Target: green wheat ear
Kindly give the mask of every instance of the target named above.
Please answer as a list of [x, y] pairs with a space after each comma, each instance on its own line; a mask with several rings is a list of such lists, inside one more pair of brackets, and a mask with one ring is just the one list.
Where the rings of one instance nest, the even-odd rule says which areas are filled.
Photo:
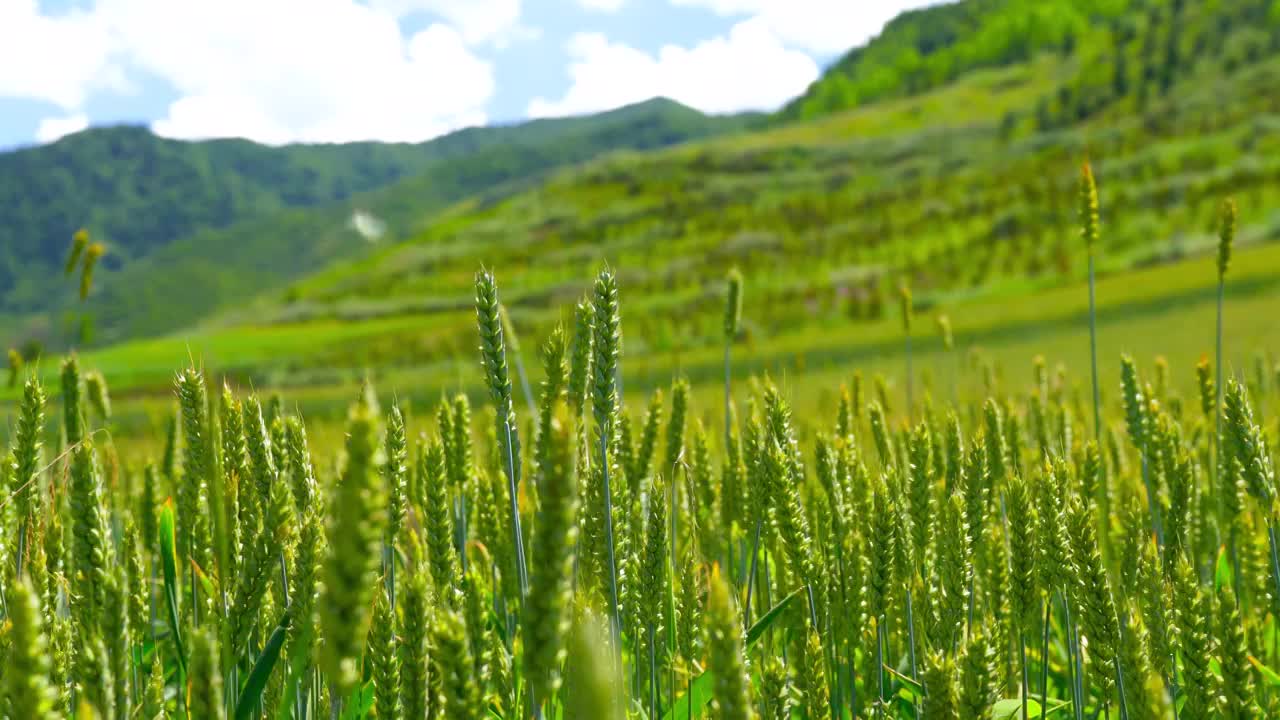
[[521, 450], [513, 402], [512, 384], [509, 375], [498, 291], [494, 277], [489, 271], [481, 270], [475, 276], [475, 304], [481, 345], [480, 350], [488, 387], [496, 408], [497, 436], [501, 445], [503, 470], [507, 477], [512, 541], [516, 556], [516, 568], [521, 596], [527, 595], [528, 586], [527, 565], [523, 544], [523, 534], [518, 504]]
[[796, 692], [786, 667], [778, 657], [767, 657], [762, 659], [758, 673], [758, 679], [756, 683], [757, 707], [757, 716], [765, 720], [785, 720], [791, 718], [794, 704], [792, 700]]
[[1238, 215], [1237, 206], [1233, 199], [1228, 198], [1223, 202], [1220, 215], [1220, 228], [1217, 261], [1217, 267], [1220, 279], [1225, 276], [1230, 262], [1233, 244], [1236, 236]]
[[957, 679], [957, 670], [953, 657], [938, 651], [932, 651], [926, 659], [924, 678], [925, 695], [922, 718], [944, 720], [961, 720], [960, 694]]
[[574, 423], [561, 401], [555, 409], [548, 429], [547, 456], [539, 471], [541, 504], [532, 542], [531, 593], [526, 609], [525, 646], [523, 655], [524, 669], [535, 702], [549, 701], [557, 691], [561, 682], [559, 670], [565, 658], [565, 638], [570, 626], [569, 604], [573, 593], [573, 573], [578, 495], [575, 470]]
[[454, 548], [454, 537], [448, 493], [444, 451], [439, 443], [433, 442], [419, 458], [419, 469], [418, 474], [424, 493], [423, 520], [432, 580], [441, 600], [451, 605], [458, 600], [455, 589], [459, 586], [460, 572], [458, 565], [458, 554]]
[[439, 683], [441, 688], [442, 710], [440, 716], [460, 720], [480, 720], [482, 709], [473, 660], [466, 633], [466, 626], [458, 610], [446, 607], [436, 608], [429, 643], [434, 654], [432, 667], [438, 669], [440, 674]]
[[379, 546], [385, 523], [385, 479], [381, 471], [383, 460], [377, 422], [377, 410], [370, 390], [365, 391], [351, 409], [347, 420], [346, 467], [332, 491], [327, 537], [329, 549], [322, 576], [323, 580], [319, 606], [320, 627], [324, 638], [321, 655], [322, 667], [341, 697], [349, 696], [360, 680], [359, 662], [363, 641], [368, 631], [373, 593], [377, 586], [377, 571], [380, 557]]
[[101, 619], [104, 597], [104, 584], [107, 570], [108, 532], [106, 520], [103, 516], [102, 481], [97, 466], [93, 445], [87, 439], [76, 446], [72, 456], [70, 497], [72, 554], [71, 579], [74, 593], [71, 599], [72, 615], [82, 627], [98, 628]]
[[68, 448], [76, 445], [83, 438], [84, 430], [83, 412], [81, 406], [82, 380], [76, 355], [72, 353], [63, 362], [60, 375], [64, 417], [63, 422], [66, 441]]
[[148, 675], [143, 706], [143, 718], [150, 720], [166, 720], [169, 716], [165, 699], [165, 678], [159, 652], [153, 652]]
[[620, 304], [617, 278], [606, 268], [598, 276], [594, 286], [593, 309], [594, 349], [591, 396], [596, 429], [596, 439], [601, 477], [604, 533], [607, 553], [611, 628], [615, 652], [621, 653], [621, 613], [618, 587], [620, 579], [618, 554], [626, 558], [625, 548], [619, 548], [623, 543], [616, 541], [611, 479], [616, 454], [612, 451], [611, 442], [617, 430], [618, 409], [618, 367], [621, 350]]
[[96, 626], [91, 628], [80, 626], [77, 630], [76, 642], [80, 645], [75, 652], [74, 675], [76, 679], [80, 705], [73, 717], [80, 718], [109, 717], [114, 707], [113, 686], [110, 680], [110, 672], [107, 652], [101, 636], [101, 632]]
[[1081, 179], [1079, 187], [1079, 208], [1081, 232], [1086, 248], [1088, 263], [1088, 277], [1090, 353], [1095, 440], [1100, 439], [1102, 432], [1100, 388], [1097, 361], [1096, 283], [1095, 276], [1095, 247], [1099, 238], [1099, 212], [1098, 193], [1091, 165], [1087, 161], [1081, 164]]
[[750, 700], [749, 683], [743, 647], [743, 624], [736, 608], [730, 588], [721, 575], [718, 566], [713, 566], [708, 586], [706, 640], [709, 658], [709, 669], [714, 672], [715, 686], [712, 703], [717, 717], [723, 720], [750, 720], [754, 716]]
[[201, 373], [193, 368], [188, 368], [179, 374], [177, 381], [177, 392], [181, 410], [184, 458], [183, 463], [183, 477], [178, 482], [177, 497], [180, 528], [178, 540], [180, 551], [184, 554], [192, 552], [193, 533], [192, 528], [199, 512], [198, 501], [201, 490], [208, 478], [207, 411], [207, 396], [205, 382]]
[[726, 302], [724, 329], [726, 340], [730, 342], [736, 337], [739, 331], [741, 322], [743, 298], [743, 277], [740, 271], [735, 267], [730, 270], [727, 277]]
[[[14, 464], [13, 491], [16, 496], [18, 515], [25, 528], [28, 519], [40, 514], [42, 495], [42, 488], [38, 474], [41, 446], [41, 434], [44, 428], [45, 396], [38, 379], [33, 376], [25, 383], [18, 423], [14, 439]], [[22, 565], [21, 548], [19, 546], [18, 569], [20, 574]]]
[[217, 643], [212, 632], [204, 631], [196, 631], [192, 635], [191, 659], [189, 665], [189, 691], [187, 699], [187, 706], [191, 716], [211, 720], [222, 720], [226, 717], [221, 674], [219, 667]]
[[1197, 386], [1201, 409], [1206, 418], [1214, 417], [1215, 413], [1214, 408], [1216, 394], [1215, 383], [1212, 374], [1213, 370], [1207, 357], [1202, 356], [1196, 366]]
[[951, 322], [949, 316], [945, 314], [938, 314], [936, 321], [937, 327], [945, 350], [952, 350], [954, 346], [954, 340]]
[[86, 229], [82, 228], [73, 233], [72, 241], [67, 260], [64, 269], [64, 275], [69, 276], [73, 272], [89, 242], [89, 234]]
[[1008, 538], [1010, 558], [1012, 620], [1016, 630], [1022, 634], [1035, 625], [1037, 613], [1039, 609], [1036, 566], [1037, 546], [1035, 531], [1036, 515], [1028, 488], [1022, 478], [1010, 477], [1006, 485], [1007, 492]]
[[1097, 188], [1091, 164], [1086, 161], [1081, 166], [1081, 178], [1079, 188], [1079, 209], [1081, 230], [1082, 236], [1091, 254], [1099, 238], [1099, 208]]
[[[798, 674], [797, 685], [807, 720], [831, 720], [830, 691], [828, 683], [826, 658], [821, 639], [817, 631], [810, 627], [802, 644], [797, 662]], [[932, 713], [923, 717], [935, 717]]]
[[551, 426], [557, 406], [565, 394], [565, 390], [567, 367], [565, 363], [566, 340], [563, 328], [557, 325], [538, 349], [544, 372], [544, 379], [541, 385], [538, 402], [537, 427], [535, 438], [534, 459], [535, 480], [529, 487], [537, 490], [540, 506], [541, 485], [541, 468], [547, 461], [551, 436]]
[[86, 299], [92, 286], [94, 272], [98, 261], [105, 252], [105, 247], [100, 243], [95, 243], [85, 248], [79, 290], [79, 296], [82, 301]]
[[993, 623], [984, 623], [980, 626], [976, 625], [966, 644], [961, 661], [960, 697], [959, 701], [961, 718], [979, 718], [987, 715], [998, 696], [996, 688], [996, 672], [997, 655], [989, 633]]
[[568, 385], [568, 391], [571, 404], [577, 415], [582, 416], [587, 396], [589, 379], [592, 372], [591, 366], [594, 353], [594, 320], [593, 309], [588, 299], [584, 298], [574, 307], [574, 326]]
[[1213, 615], [1210, 600], [1199, 586], [1197, 574], [1184, 556], [1174, 562], [1173, 583], [1174, 617], [1182, 676], [1181, 689], [1184, 696], [1183, 717], [1208, 717], [1215, 703], [1217, 694], [1217, 679], [1210, 665], [1216, 660], [1215, 645], [1211, 627]]
[[44, 635], [42, 614], [37, 593], [26, 576], [21, 576], [7, 586], [8, 632], [5, 665], [4, 689], [9, 699], [9, 717], [36, 720], [52, 720], [59, 716], [54, 707], [56, 696], [50, 678], [51, 667], [48, 650], [48, 643]]
[[101, 372], [94, 370], [86, 373], [84, 377], [86, 392], [89, 403], [102, 421], [109, 421], [111, 417], [111, 404], [107, 384]]
[[913, 315], [913, 301], [911, 289], [905, 281], [899, 284], [898, 291], [900, 305], [900, 309], [904, 332], [909, 334], [911, 330]]
[[8, 352], [9, 375], [7, 385], [10, 389], [16, 387], [18, 379], [24, 366], [24, 362], [22, 356], [16, 349], [10, 348]]
[[686, 420], [689, 402], [690, 386], [687, 380], [678, 377], [673, 383], [671, 393], [671, 413], [667, 427], [666, 448], [663, 465], [656, 470], [660, 474], [670, 474], [674, 472], [676, 466], [684, 452], [685, 442]]
[[427, 634], [429, 618], [428, 582], [420, 563], [412, 569], [404, 584], [400, 601], [400, 616], [398, 646], [400, 669], [400, 696], [403, 718], [425, 718], [430, 703], [428, 696], [428, 663]]
[[117, 564], [113, 571], [108, 571], [104, 585], [104, 609], [102, 626], [108, 650], [110, 671], [115, 704], [113, 710], [116, 717], [127, 718], [131, 713], [132, 700], [128, 692], [128, 670], [130, 666], [129, 652], [130, 648], [128, 617], [128, 580], [124, 574], [124, 564]]
[[668, 557], [667, 547], [668, 529], [666, 514], [666, 485], [660, 474], [654, 478], [649, 490], [648, 515], [645, 526], [646, 534], [640, 577], [640, 613], [642, 627], [656, 629], [662, 625], [667, 583]]
[[371, 716], [391, 720], [399, 716], [399, 660], [396, 649], [394, 613], [386, 593], [380, 590], [375, 593], [373, 622], [369, 633], [366, 654], [366, 662], [370, 669], [369, 673], [373, 681], [374, 704]]
[[1089, 642], [1091, 684], [1096, 687], [1105, 704], [1110, 704], [1112, 690], [1116, 689], [1119, 678], [1120, 633], [1117, 610], [1106, 569], [1099, 550], [1093, 516], [1088, 507], [1074, 501], [1068, 513], [1069, 533], [1071, 537], [1071, 551], [1075, 561], [1078, 599], [1082, 629]]
[[1219, 589], [1216, 605], [1217, 634], [1220, 652], [1220, 664], [1222, 675], [1219, 698], [1222, 718], [1259, 718], [1254, 689], [1254, 670], [1250, 660], [1250, 649], [1240, 606], [1228, 583]]
[[386, 429], [385, 443], [386, 461], [383, 470], [386, 479], [388, 504], [387, 511], [387, 522], [384, 541], [388, 547], [393, 547], [405, 519], [407, 504], [408, 447], [404, 417], [399, 407], [393, 405], [389, 413]]
[[613, 428], [618, 403], [616, 377], [621, 349], [619, 294], [616, 277], [608, 270], [603, 270], [595, 282], [593, 309], [594, 349], [591, 399], [597, 425]]
[[1223, 415], [1225, 426], [1224, 446], [1231, 452], [1238, 463], [1249, 491], [1261, 504], [1268, 513], [1274, 513], [1272, 503], [1276, 494], [1275, 465], [1271, 460], [1264, 433], [1255, 422], [1245, 386], [1232, 378], [1227, 384]]

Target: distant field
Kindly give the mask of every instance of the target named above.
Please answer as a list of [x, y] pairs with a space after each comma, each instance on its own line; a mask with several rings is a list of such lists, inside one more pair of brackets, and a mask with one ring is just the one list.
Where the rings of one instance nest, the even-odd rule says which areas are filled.
[[[450, 347], [451, 358], [389, 366], [376, 364], [378, 347], [414, 345], [435, 356], [440, 339], [474, 331], [474, 314], [464, 310], [351, 322], [329, 321], [214, 329], [125, 344], [82, 355], [83, 366], [101, 370], [111, 384], [120, 428], [153, 424], [171, 408], [173, 375], [192, 360], [234, 384], [267, 391], [281, 387], [313, 423], [338, 420], [366, 373], [381, 392], [415, 406], [428, 407], [446, 390], [462, 388], [481, 398], [478, 350]], [[919, 308], [913, 332], [913, 358], [921, 387], [946, 381], [949, 373], [977, 373], [975, 359], [990, 359], [1006, 390], [1022, 389], [1031, 382], [1031, 359], [1043, 355], [1050, 369], [1063, 362], [1072, 382], [1088, 388], [1087, 292], [1083, 283], [1039, 291], [1014, 288], [977, 297], [940, 298], [933, 308]], [[1195, 361], [1212, 352], [1215, 287], [1213, 258], [1203, 256], [1173, 264], [1103, 276], [1098, 283], [1100, 364], [1105, 397], [1118, 387], [1119, 356], [1127, 352], [1148, 368], [1158, 353], [1169, 360], [1173, 388], [1192, 394]], [[831, 389], [859, 370], [869, 382], [876, 373], [886, 376], [901, 405], [904, 346], [899, 315], [891, 309], [880, 322], [819, 322], [771, 337], [751, 335], [733, 349], [736, 377], [767, 373], [782, 383], [803, 371], [804, 384]], [[1280, 243], [1241, 248], [1232, 264], [1227, 293], [1226, 360], [1232, 370], [1254, 376], [1256, 353], [1276, 353], [1280, 330]], [[719, 349], [707, 348], [684, 352], [654, 352], [625, 343], [630, 307], [644, 306], [644, 299], [629, 294], [623, 285], [624, 391], [636, 401], [679, 371], [690, 378], [702, 408], [718, 408], [723, 357]], [[521, 354], [535, 391], [541, 375], [534, 350], [539, 338], [521, 337]], [[956, 349], [944, 354], [934, 317], [945, 312], [953, 324]], [[802, 410], [830, 409], [830, 393], [796, 393]], [[45, 359], [42, 368], [49, 388], [56, 388], [56, 363]], [[748, 286], [743, 321], [750, 329], [754, 298]], [[6, 388], [0, 397], [8, 405], [16, 395]], [[976, 375], [961, 387], [980, 387]], [[367, 365], [354, 361], [367, 348]], [[950, 393], [934, 391], [945, 402]], [[469, 296], [457, 299], [466, 308]]]

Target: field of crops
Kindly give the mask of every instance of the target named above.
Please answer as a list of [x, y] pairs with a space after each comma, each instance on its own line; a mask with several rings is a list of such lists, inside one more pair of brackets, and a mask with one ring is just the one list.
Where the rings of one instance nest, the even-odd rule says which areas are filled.
[[[486, 402], [474, 409], [466, 394], [441, 394], [437, 406], [416, 414], [366, 383], [351, 402], [340, 434], [307, 422], [278, 394], [235, 394], [192, 365], [176, 376], [177, 406], [159, 439], [114, 432], [107, 377], [70, 356], [61, 364], [56, 390], [26, 375], [0, 472], [0, 701], [0, 715], [17, 720], [53, 718], [726, 718], [1280, 718], [1280, 572], [1275, 442], [1280, 414], [1280, 368], [1263, 355], [1246, 371], [1224, 361], [1222, 325], [1236, 308], [1223, 290], [1249, 269], [1231, 267], [1236, 209], [1229, 201], [1220, 209], [1215, 264], [1201, 268], [1217, 284], [1216, 319], [1185, 321], [1170, 345], [1202, 347], [1199, 363], [1139, 362], [1098, 343], [1092, 272], [1082, 312], [1055, 321], [1078, 324], [1078, 365], [1052, 367], [1039, 357], [1020, 375], [982, 355], [959, 356], [949, 319], [917, 317], [909, 288], [899, 288], [893, 337], [903, 367], [864, 374], [856, 357], [837, 356], [813, 377], [772, 377], [741, 340], [753, 297], [735, 270], [722, 285], [721, 347], [714, 374], [692, 383], [680, 373], [643, 401], [627, 403], [626, 304], [615, 271], [603, 268], [567, 323], [538, 338], [539, 374], [521, 364], [493, 273], [476, 273], [472, 298]], [[1096, 192], [1087, 166], [1079, 185], [1082, 252], [1091, 259], [1099, 236]]]

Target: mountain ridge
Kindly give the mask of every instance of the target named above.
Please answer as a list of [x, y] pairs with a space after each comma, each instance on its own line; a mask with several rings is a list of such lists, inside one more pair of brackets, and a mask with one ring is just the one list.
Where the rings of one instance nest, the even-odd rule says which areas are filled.
[[[308, 144], [274, 148], [235, 138], [192, 142], [158, 138], [139, 125], [87, 130], [46, 146], [0, 154], [0, 207], [12, 207], [15, 221], [0, 229], [0, 270], [0, 330], [54, 344], [98, 339], [108, 341], [175, 328], [190, 312], [200, 317], [229, 299], [268, 288], [359, 249], [332, 239], [319, 247], [302, 241], [296, 233], [328, 236], [343, 226], [354, 206], [391, 204], [383, 213], [401, 221], [518, 177], [535, 177], [545, 170], [614, 150], [659, 147], [750, 125], [754, 115], [711, 117], [668, 99], [657, 98], [590, 116], [535, 120], [511, 125], [469, 128], [420, 144], [386, 143]], [[61, 261], [72, 232], [83, 225], [108, 247], [92, 302], [94, 335], [84, 335], [71, 289], [58, 293]], [[75, 156], [100, 157], [113, 167], [167, 174], [172, 180], [163, 187], [145, 184], [133, 193], [129, 174], [112, 186], [103, 173], [81, 167]], [[24, 216], [33, 195], [49, 199], [44, 215]], [[166, 194], [158, 203], [140, 203], [145, 211], [157, 206], [160, 214], [130, 210], [148, 193]], [[123, 198], [128, 208], [101, 208], [108, 201]], [[410, 183], [397, 199], [393, 186], [402, 180]], [[151, 302], [168, 297], [168, 311]]]

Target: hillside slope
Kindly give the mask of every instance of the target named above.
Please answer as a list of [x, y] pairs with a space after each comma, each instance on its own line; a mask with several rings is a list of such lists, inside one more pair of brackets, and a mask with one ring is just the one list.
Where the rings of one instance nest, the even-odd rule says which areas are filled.
[[[754, 337], [773, 337], [815, 328], [872, 325], [893, 314], [897, 284], [910, 283], [921, 308], [974, 296], [1009, 297], [1080, 281], [1087, 263], [1076, 225], [1079, 162], [1091, 158], [1102, 188], [1104, 229], [1099, 262], [1103, 273], [1118, 273], [1211, 250], [1221, 200], [1231, 194], [1239, 200], [1243, 243], [1265, 243], [1280, 238], [1280, 155], [1280, 57], [1263, 51], [1250, 27], [1188, 5], [1183, 31], [1223, 51], [1187, 57], [1172, 69], [1167, 87], [1140, 83], [1143, 32], [1136, 32], [1121, 45], [1127, 59], [1109, 66], [1115, 39], [1106, 31], [1084, 36], [1070, 55], [1051, 47], [1015, 65], [969, 72], [942, 87], [804, 121], [777, 123], [767, 129], [644, 154], [619, 154], [553, 174], [547, 181], [495, 202], [473, 199], [452, 208], [410, 241], [381, 249], [363, 260], [336, 266], [221, 319], [222, 327], [285, 327], [301, 333], [308, 323], [384, 323], [397, 329], [326, 360], [330, 367], [393, 363], [412, 365], [465, 354], [473, 343], [467, 318], [473, 272], [482, 265], [498, 269], [516, 325], [536, 336], [561, 319], [559, 307], [581, 295], [592, 272], [606, 262], [618, 269], [630, 301], [628, 352], [668, 354], [716, 346], [720, 341], [718, 284], [730, 265], [742, 267], [757, 305], [750, 324]], [[1205, 35], [1202, 28], [1220, 28], [1227, 36]]]
[[1280, 48], [1280, 6], [1270, 0], [1231, 0], [1227, 3], [1201, 0], [965, 0], [902, 13], [866, 46], [851, 50], [779, 114], [782, 120], [813, 118], [886, 99], [914, 95], [947, 84], [976, 69], [1017, 66], [1044, 52], [1084, 58], [1080, 75], [1069, 85], [1077, 96], [1114, 90], [1123, 95], [1133, 86], [1139, 94], [1165, 91], [1200, 60], [1225, 58], [1237, 63]]
[[[495, 269], [515, 329], [530, 349], [586, 290], [599, 267], [612, 266], [621, 278], [629, 374], [640, 377], [697, 359], [699, 372], [712, 372], [723, 341], [721, 296], [724, 273], [734, 265], [744, 270], [750, 300], [744, 342], [810, 358], [852, 358], [846, 349], [901, 336], [896, 286], [910, 284], [921, 317], [945, 307], [978, 315], [953, 319], [955, 328], [1001, 325], [1000, 316], [1019, 312], [1021, 320], [981, 336], [997, 343], [1017, 342], [1041, 315], [1078, 316], [1074, 302], [1088, 266], [1078, 227], [1079, 165], [1089, 158], [1099, 180], [1103, 213], [1098, 270], [1135, 314], [1114, 318], [1124, 337], [1141, 337], [1141, 319], [1163, 306], [1162, 333], [1177, 325], [1180, 303], [1193, 303], [1200, 318], [1212, 300], [1211, 254], [1222, 200], [1232, 195], [1239, 203], [1242, 286], [1229, 290], [1258, 308], [1275, 300], [1280, 266], [1280, 137], [1280, 56], [1257, 24], [1238, 22], [1237, 10], [1258, 11], [1256, 0], [1239, 3], [1182, 4], [1175, 33], [1159, 22], [1174, 5], [1155, 4], [1155, 13], [1132, 12], [1080, 36], [1070, 51], [1046, 46], [1020, 62], [965, 71], [949, 83], [799, 120], [774, 117], [765, 127], [646, 152], [619, 152], [472, 196], [441, 210], [421, 211], [407, 192], [403, 217], [413, 236], [331, 264], [303, 280], [223, 309], [218, 315], [153, 341], [116, 346], [101, 353], [131, 388], [157, 390], [175, 360], [189, 349], [203, 353], [210, 365], [263, 388], [287, 382], [336, 397], [372, 369], [422, 390], [467, 382], [475, 366], [473, 274], [481, 266]], [[1250, 342], [1265, 336], [1264, 317], [1249, 330]], [[141, 302], [144, 308], [165, 302], [159, 293]], [[1003, 6], [993, 0], [966, 0], [978, 7]], [[1202, 45], [1202, 53], [1183, 53], [1183, 44]], [[321, 215], [298, 215], [300, 229]]]
[[349, 226], [354, 209], [366, 210], [387, 225], [389, 238], [406, 235], [436, 209], [515, 179], [529, 180], [546, 170], [615, 150], [656, 148], [745, 126], [752, 117], [712, 118], [668, 100], [659, 99], [594, 116], [534, 121], [514, 126], [466, 129], [419, 145], [367, 143], [269, 148], [238, 139], [191, 143], [159, 139], [144, 129], [123, 127], [86, 131], [48, 146], [0, 154], [0, 207], [6, 208], [6, 223], [0, 225], [0, 328], [9, 325], [11, 333], [54, 343], [81, 340], [78, 323], [58, 324], [59, 311], [76, 311], [72, 287], [57, 282], [71, 233], [82, 225], [108, 246], [91, 309], [93, 333], [98, 342], [178, 328], [229, 302], [239, 301], [345, 256], [364, 252], [366, 245]]

